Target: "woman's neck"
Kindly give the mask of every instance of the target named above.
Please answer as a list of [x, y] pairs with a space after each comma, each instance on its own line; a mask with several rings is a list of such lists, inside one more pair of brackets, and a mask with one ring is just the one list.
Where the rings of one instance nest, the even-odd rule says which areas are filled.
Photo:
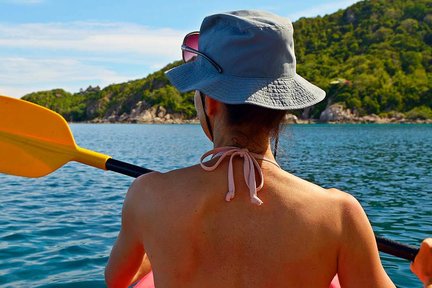
[[271, 150], [271, 146], [269, 137], [265, 135], [254, 134], [246, 134], [240, 131], [226, 131], [222, 133], [215, 133], [214, 138], [214, 148], [222, 147], [231, 146], [242, 148], [247, 148], [251, 152], [262, 155], [269, 159], [275, 159]]

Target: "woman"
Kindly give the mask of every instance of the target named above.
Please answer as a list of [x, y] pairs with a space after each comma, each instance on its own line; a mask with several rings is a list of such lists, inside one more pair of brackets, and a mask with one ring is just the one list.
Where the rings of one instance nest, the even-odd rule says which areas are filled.
[[[325, 189], [282, 170], [277, 163], [271, 148], [271, 137], [277, 137], [280, 124], [287, 110], [304, 108], [315, 104], [324, 98], [325, 92], [296, 74], [292, 23], [285, 18], [259, 11], [237, 11], [207, 17], [203, 21], [200, 32], [188, 34], [182, 46], [185, 64], [167, 72], [168, 79], [181, 91], [196, 90], [195, 102], [199, 119], [206, 134], [213, 143], [215, 149], [204, 154], [200, 164], [166, 173], [153, 173], [138, 178], [129, 189], [124, 203], [121, 230], [106, 269], [106, 280], [109, 287], [126, 287], [153, 269], [156, 287], [327, 287], [337, 273], [342, 287], [395, 287], [381, 265], [372, 229], [361, 206], [352, 196], [336, 189]], [[431, 240], [426, 240], [412, 268], [426, 285], [431, 278]]]

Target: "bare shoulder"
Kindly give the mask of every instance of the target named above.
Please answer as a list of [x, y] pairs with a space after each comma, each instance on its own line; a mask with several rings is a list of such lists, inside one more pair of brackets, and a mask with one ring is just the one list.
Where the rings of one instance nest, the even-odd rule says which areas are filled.
[[134, 180], [127, 193], [125, 202], [133, 202], [133, 205], [139, 205], [140, 210], [150, 212], [161, 207], [158, 206], [166, 207], [175, 202], [178, 195], [177, 191], [181, 190], [182, 186], [187, 186], [187, 183], [190, 183], [196, 173], [197, 167], [193, 166], [170, 171], [165, 173], [155, 172], [143, 175]]
[[345, 205], [349, 206], [352, 205], [357, 206], [355, 205], [360, 205], [357, 199], [352, 195], [346, 192], [336, 188], [329, 188], [324, 190], [329, 194], [329, 196], [338, 200], [341, 204], [345, 206]]
[[139, 215], [148, 210], [148, 208], [152, 207], [154, 203], [154, 198], [151, 193], [158, 184], [160, 178], [161, 173], [157, 172], [153, 172], [148, 174], [143, 175], [135, 179], [130, 186], [128, 190], [124, 201], [122, 214], [124, 219], [128, 215], [137, 215], [133, 218], [138, 218], [143, 215]]
[[129, 189], [128, 194], [137, 194], [142, 196], [148, 194], [148, 191], [150, 191], [154, 190], [153, 187], [158, 187], [159, 183], [163, 182], [164, 174], [159, 172], [150, 172], [152, 173], [145, 174], [140, 176], [133, 181]]
[[148, 174], [142, 175], [134, 180], [129, 189], [126, 196], [125, 202], [132, 202], [141, 206], [149, 207], [153, 207], [157, 202], [159, 198], [163, 195], [164, 185], [166, 185], [166, 181], [167, 175], [163, 173], [157, 172], [153, 172]]
[[342, 287], [395, 287], [381, 265], [373, 231], [368, 218], [363, 208], [357, 199], [349, 194], [334, 188], [326, 190], [337, 199], [336, 202], [340, 213], [341, 225], [342, 230], [339, 239], [340, 247], [338, 255], [338, 274]]
[[360, 216], [364, 215], [363, 209], [358, 201], [352, 195], [339, 189], [333, 188], [328, 189], [291, 174], [289, 172], [282, 174], [282, 179], [276, 178], [275, 185], [276, 190], [278, 191], [293, 203], [294, 203], [297, 213], [304, 212], [302, 215], [316, 226], [321, 226], [332, 231], [339, 237], [347, 224]]
[[[288, 173], [290, 181], [289, 186], [293, 186], [304, 193], [308, 197], [312, 198], [316, 200], [324, 201], [324, 203], [331, 203], [331, 209], [334, 209], [338, 207], [344, 210], [346, 209], [349, 210], [361, 208], [360, 204], [355, 197], [348, 193], [336, 188], [324, 188], [318, 185]], [[320, 201], [313, 201], [318, 203]]]
[[326, 189], [331, 197], [334, 197], [339, 205], [344, 215], [343, 215], [345, 219], [349, 219], [356, 218], [359, 216], [364, 216], [365, 214], [364, 210], [359, 202], [354, 196], [350, 194], [335, 188], [329, 188], [331, 189]]
[[190, 182], [191, 178], [196, 174], [197, 170], [197, 165], [192, 166], [169, 171], [164, 173], [154, 172], [147, 174], [141, 176], [136, 179], [131, 186], [132, 189], [142, 191], [147, 194], [154, 192], [159, 191], [158, 194], [164, 192], [164, 189], [168, 189], [176, 186], [177, 185], [182, 185], [183, 182]]
[[[351, 249], [355, 246], [367, 245], [369, 247], [373, 247], [375, 242], [371, 225], [365, 211], [358, 200], [353, 196], [337, 189], [332, 188], [327, 190], [336, 197], [338, 205], [337, 206], [340, 212], [340, 216], [342, 221], [343, 233], [343, 239], [344, 237], [343, 245], [347, 249]], [[362, 249], [366, 249], [366, 246], [362, 246]], [[352, 240], [356, 239], [356, 241]]]
[[[191, 166], [177, 169], [162, 173], [163, 172], [153, 172], [146, 174], [142, 175], [136, 179], [135, 179], [134, 183], [136, 183], [139, 185], [143, 185], [160, 184], [165, 181], [170, 179], [171, 178], [192, 173], [198, 169], [200, 167], [197, 165], [193, 165], [195, 166]], [[179, 180], [183, 180], [181, 179], [176, 179]]]
[[151, 191], [155, 189], [151, 189], [159, 184], [157, 183], [160, 182], [163, 174], [159, 172], [150, 172], [152, 173], [145, 174], [140, 176], [133, 181], [127, 193], [127, 198], [132, 198], [136, 200], [142, 197], [144, 197], [148, 196], [150, 190]]
[[354, 224], [360, 225], [364, 225], [368, 220], [364, 210], [359, 201], [352, 195], [348, 193], [335, 188], [331, 188], [329, 189], [325, 189], [326, 192], [331, 199], [333, 206], [332, 204], [333, 209], [338, 209], [339, 214], [344, 223], [345, 226], [350, 226]]

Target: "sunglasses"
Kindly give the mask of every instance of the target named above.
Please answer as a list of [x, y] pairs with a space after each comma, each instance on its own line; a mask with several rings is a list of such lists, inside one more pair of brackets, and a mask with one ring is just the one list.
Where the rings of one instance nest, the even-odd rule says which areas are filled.
[[195, 61], [198, 55], [203, 57], [204, 58], [213, 65], [218, 72], [221, 73], [223, 72], [222, 68], [212, 59], [208, 56], [198, 50], [199, 34], [199, 32], [192, 32], [188, 34], [187, 34], [184, 39], [181, 47], [182, 51], [182, 57], [184, 62], [186, 63], [190, 62]]

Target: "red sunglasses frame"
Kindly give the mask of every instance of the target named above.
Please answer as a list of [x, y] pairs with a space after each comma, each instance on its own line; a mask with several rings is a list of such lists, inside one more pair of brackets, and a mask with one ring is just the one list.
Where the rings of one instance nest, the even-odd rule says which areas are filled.
[[215, 61], [205, 54], [196, 49], [186, 45], [188, 38], [194, 36], [198, 35], [199, 37], [199, 32], [195, 31], [195, 32], [188, 33], [184, 38], [181, 48], [182, 52], [182, 57], [184, 62], [187, 63], [195, 60], [196, 57], [193, 57], [186, 61], [185, 52], [187, 52], [195, 54], [203, 57], [204, 58], [213, 65], [218, 72], [222, 74], [223, 70], [220, 65], [218, 65]]

